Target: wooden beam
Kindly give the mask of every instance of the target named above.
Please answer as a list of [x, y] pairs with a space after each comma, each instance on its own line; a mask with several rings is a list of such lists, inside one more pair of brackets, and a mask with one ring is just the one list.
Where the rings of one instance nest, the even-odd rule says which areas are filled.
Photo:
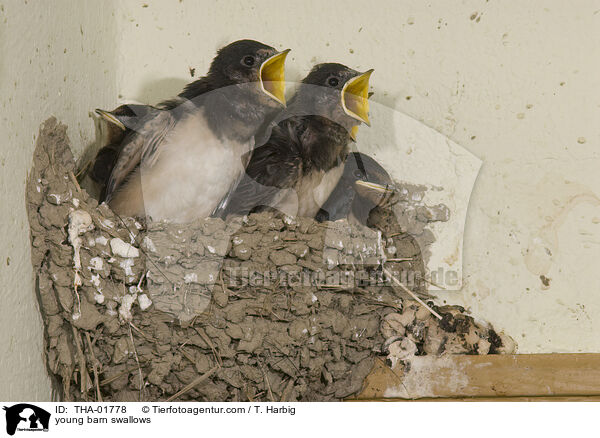
[[450, 355], [440, 357], [424, 356], [411, 358], [408, 371], [404, 372], [401, 365], [393, 370], [380, 361], [375, 366], [365, 381], [364, 390], [355, 398], [359, 400], [451, 398], [456, 399], [476, 398], [480, 400], [500, 397], [522, 399], [557, 397], [577, 398], [582, 397], [600, 397], [600, 354], [535, 354], [531, 355], [484, 355], [480, 356]]

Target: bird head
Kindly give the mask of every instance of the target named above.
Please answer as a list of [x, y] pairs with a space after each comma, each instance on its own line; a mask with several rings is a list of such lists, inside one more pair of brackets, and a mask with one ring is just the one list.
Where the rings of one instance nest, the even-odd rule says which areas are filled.
[[352, 183], [355, 193], [372, 207], [379, 206], [386, 206], [392, 202], [396, 189], [392, 179], [385, 169], [375, 160], [369, 156], [361, 153], [354, 152], [348, 155], [345, 165], [342, 178]]
[[329, 118], [348, 129], [352, 138], [355, 139], [358, 127], [362, 122], [370, 126], [369, 115], [369, 78], [373, 71], [372, 69], [362, 73], [338, 63], [323, 63], [315, 66], [303, 81], [299, 93], [299, 100], [305, 105], [311, 105], [315, 113]]
[[111, 127], [125, 132], [128, 129], [134, 129], [142, 118], [151, 112], [154, 108], [148, 105], [138, 104], [124, 104], [111, 111], [109, 111], [98, 108], [95, 111], [101, 118], [105, 122]]
[[228, 45], [219, 50], [211, 65], [208, 75], [213, 81], [217, 88], [242, 84], [256, 84], [256, 87], [252, 87], [252, 91], [259, 97], [259, 101], [269, 106], [286, 105], [285, 94], [285, 59], [290, 49], [279, 52], [274, 48], [253, 40], [239, 40]]

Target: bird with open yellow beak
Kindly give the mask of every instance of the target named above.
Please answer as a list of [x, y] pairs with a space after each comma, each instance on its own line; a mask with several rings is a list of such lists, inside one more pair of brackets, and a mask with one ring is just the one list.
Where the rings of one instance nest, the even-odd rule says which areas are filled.
[[188, 85], [178, 97], [158, 105], [158, 110], [149, 111], [134, 122], [136, 126], [126, 133], [106, 186], [106, 201], [116, 214], [128, 216], [146, 216], [153, 220], [167, 220], [177, 222], [188, 222], [200, 217], [208, 217], [221, 200], [236, 184], [244, 170], [247, 158], [255, 145], [254, 137], [259, 128], [285, 105], [285, 59], [289, 50], [278, 52], [273, 48], [253, 40], [239, 40], [221, 49], [213, 60], [206, 76]]
[[372, 70], [361, 73], [341, 64], [325, 63], [315, 66], [301, 83], [295, 96], [291, 99], [287, 108], [280, 113], [258, 137], [261, 141], [253, 151], [244, 176], [234, 192], [222, 201], [218, 216], [225, 217], [231, 214], [241, 215], [271, 207], [293, 216], [314, 217], [336, 185], [343, 171], [343, 163], [348, 153], [350, 144], [356, 133], [358, 126], [362, 123], [369, 125], [369, 80]]

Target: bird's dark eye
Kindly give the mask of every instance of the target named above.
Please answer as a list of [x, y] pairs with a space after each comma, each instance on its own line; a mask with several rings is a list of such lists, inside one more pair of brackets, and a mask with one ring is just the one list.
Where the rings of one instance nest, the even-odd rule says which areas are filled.
[[330, 77], [327, 81], [327, 84], [332, 87], [334, 87], [338, 86], [339, 82], [338, 78], [334, 77]]
[[362, 178], [363, 176], [362, 172], [358, 170], [355, 170], [354, 172], [354, 176], [357, 178]]
[[243, 58], [242, 63], [246, 66], [251, 67], [253, 66], [255, 62], [255, 58], [252, 56], [248, 55]]

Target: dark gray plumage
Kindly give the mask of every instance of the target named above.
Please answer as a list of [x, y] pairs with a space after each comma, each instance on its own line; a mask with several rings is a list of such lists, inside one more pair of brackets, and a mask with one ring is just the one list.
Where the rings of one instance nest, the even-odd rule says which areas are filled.
[[274, 207], [288, 214], [313, 217], [335, 185], [323, 180], [326, 174], [344, 161], [352, 136], [361, 122], [368, 123], [368, 80], [372, 70], [362, 74], [341, 64], [328, 63], [315, 66], [302, 82], [297, 93], [290, 102], [288, 108], [280, 113], [260, 137], [265, 142], [253, 151], [244, 176], [234, 192], [222, 201], [218, 216], [225, 217], [231, 214], [241, 215], [268, 207]]
[[389, 174], [376, 160], [365, 154], [355, 152], [349, 154], [344, 164], [343, 172], [336, 186], [315, 217], [318, 221], [346, 219], [357, 222], [363, 225], [367, 225], [367, 221], [372, 210], [378, 206], [384, 206], [392, 200], [396, 188]]

